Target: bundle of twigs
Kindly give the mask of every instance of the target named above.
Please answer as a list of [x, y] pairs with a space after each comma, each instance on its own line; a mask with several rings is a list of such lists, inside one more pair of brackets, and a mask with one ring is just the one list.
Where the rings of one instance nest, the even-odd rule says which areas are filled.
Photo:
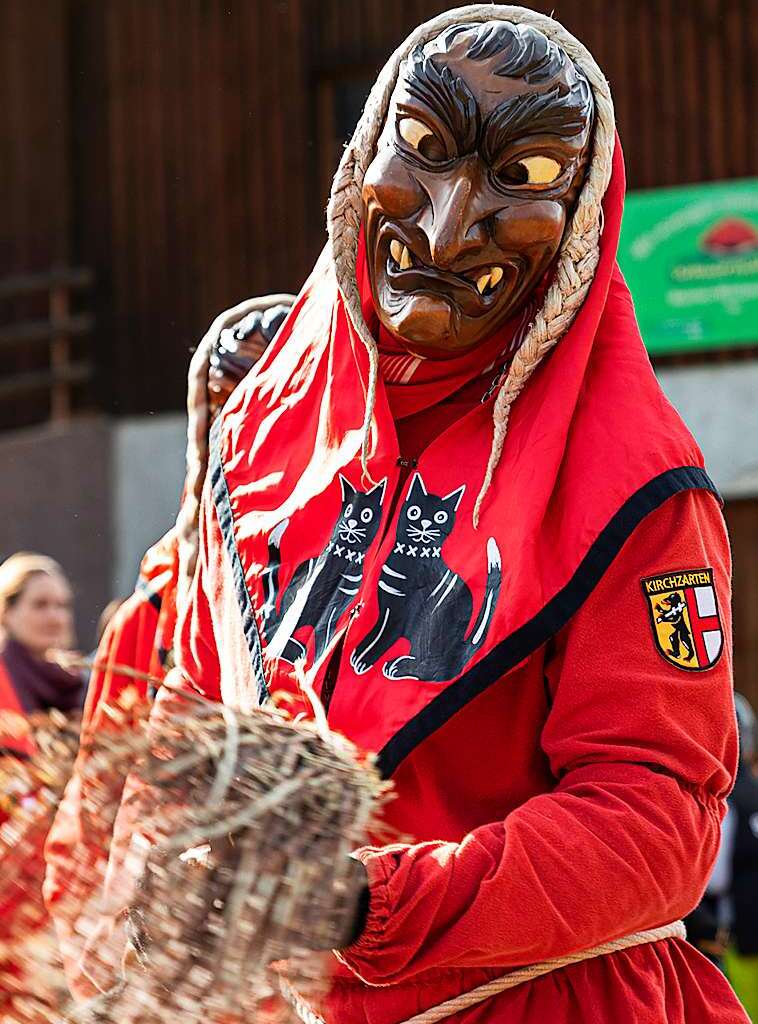
[[177, 697], [164, 704], [159, 719], [151, 725], [148, 751], [136, 768], [140, 786], [133, 811], [134, 829], [129, 856], [130, 870], [140, 875], [127, 913], [133, 950], [126, 958], [125, 982], [88, 1009], [87, 1020], [124, 1024], [189, 1024], [239, 1016], [252, 1021], [274, 990], [269, 964], [286, 959], [290, 976], [297, 984], [309, 980], [310, 951], [338, 946], [355, 912], [359, 870], [348, 854], [366, 840], [366, 833], [386, 789], [372, 763], [346, 741], [327, 732], [318, 721], [293, 720], [276, 707], [242, 716], [216, 703]]
[[67, 990], [56, 939], [43, 904], [42, 889], [45, 868], [44, 845], [49, 828], [69, 777], [78, 747], [79, 721], [55, 711], [24, 717], [8, 714], [3, 717], [2, 734], [18, 741], [19, 752], [6, 751], [0, 759], [0, 934], [0, 1021], [38, 1024], [51, 1020], [65, 998]]

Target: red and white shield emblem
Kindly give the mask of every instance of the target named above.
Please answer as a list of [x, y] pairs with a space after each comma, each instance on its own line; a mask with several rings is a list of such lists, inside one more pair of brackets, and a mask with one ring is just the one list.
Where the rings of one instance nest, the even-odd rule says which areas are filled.
[[679, 668], [691, 671], [702, 671], [711, 667], [716, 663], [723, 649], [723, 630], [720, 618], [712, 568], [671, 572], [643, 579], [641, 583], [647, 600], [656, 646], [665, 659]]

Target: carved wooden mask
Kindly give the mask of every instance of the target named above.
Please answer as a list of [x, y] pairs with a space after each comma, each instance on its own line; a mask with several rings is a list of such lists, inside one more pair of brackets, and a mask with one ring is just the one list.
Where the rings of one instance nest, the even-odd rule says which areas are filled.
[[374, 301], [382, 324], [416, 355], [443, 359], [469, 350], [488, 337], [522, 306], [546, 273], [557, 251], [581, 187], [589, 155], [593, 120], [592, 91], [583, 74], [557, 45], [533, 28], [492, 21], [481, 25], [454, 27], [412, 53], [402, 67], [375, 155], [364, 180], [363, 197], [368, 263]]

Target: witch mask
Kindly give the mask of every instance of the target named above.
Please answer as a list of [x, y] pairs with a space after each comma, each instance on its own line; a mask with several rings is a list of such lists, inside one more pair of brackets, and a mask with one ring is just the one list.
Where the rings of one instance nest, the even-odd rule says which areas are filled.
[[461, 354], [486, 339], [522, 306], [543, 279], [557, 253], [586, 173], [593, 123], [593, 95], [585, 75], [562, 49], [534, 27], [494, 21], [450, 27], [435, 39], [416, 47], [402, 64], [374, 156], [363, 181], [362, 198], [369, 272], [374, 303], [381, 323], [415, 355], [439, 359]]

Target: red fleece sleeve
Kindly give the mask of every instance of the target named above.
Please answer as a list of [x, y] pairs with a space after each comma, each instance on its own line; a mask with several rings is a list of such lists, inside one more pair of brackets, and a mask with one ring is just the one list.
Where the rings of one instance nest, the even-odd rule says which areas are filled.
[[[736, 764], [736, 734], [732, 699], [729, 594], [730, 566], [728, 543], [720, 511], [713, 496], [695, 491], [674, 497], [639, 525], [589, 598], [553, 643], [545, 664], [553, 703], [540, 742], [558, 782], [552, 791], [532, 798], [504, 819], [474, 830], [459, 843], [427, 843], [360, 851], [370, 879], [371, 901], [366, 927], [360, 939], [341, 954], [348, 966], [370, 984], [397, 983], [429, 968], [521, 965], [592, 947], [603, 941], [673, 921], [687, 913], [699, 900], [717, 850], [720, 821]], [[724, 636], [724, 650], [714, 668], [693, 672], [674, 667], [655, 647], [650, 616], [640, 580], [658, 573], [713, 568]]]

